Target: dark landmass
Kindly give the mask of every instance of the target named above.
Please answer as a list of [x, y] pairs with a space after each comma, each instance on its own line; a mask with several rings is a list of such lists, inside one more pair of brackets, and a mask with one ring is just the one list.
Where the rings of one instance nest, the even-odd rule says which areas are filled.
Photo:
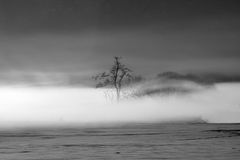
[[162, 73], [157, 75], [152, 81], [152, 82], [143, 83], [141, 88], [135, 93], [135, 96], [139, 97], [146, 96], [158, 95], [167, 96], [175, 94], [180, 95], [184, 95], [189, 94], [202, 90], [208, 89], [214, 87], [214, 84], [219, 83], [235, 82], [239, 82], [240, 80], [240, 76], [234, 75], [236, 76], [228, 75], [207, 73], [203, 74], [183, 74], [175, 72], [164, 72]]
[[228, 82], [239, 82], [240, 80], [240, 76], [236, 75], [227, 75], [214, 73], [196, 74], [182, 74], [175, 72], [164, 72], [162, 73], [157, 75], [158, 80], [159, 79], [170, 80], [185, 80], [190, 81], [201, 84], [210, 85], [215, 84], [213, 83]]
[[216, 132], [221, 133], [228, 134], [232, 136], [240, 136], [240, 129], [218, 129], [214, 130], [207, 130], [211, 132]]

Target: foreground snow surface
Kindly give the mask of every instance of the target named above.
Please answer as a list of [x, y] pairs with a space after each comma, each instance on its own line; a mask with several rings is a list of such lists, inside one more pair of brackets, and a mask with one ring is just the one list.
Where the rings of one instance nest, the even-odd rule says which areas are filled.
[[238, 160], [240, 155], [240, 147], [239, 143], [240, 129], [240, 124], [208, 124], [204, 123], [200, 124], [189, 124], [185, 123], [171, 124], [162, 124], [147, 124], [123, 125], [103, 127], [61, 128], [35, 128], [7, 130], [0, 130], [0, 136], [1, 140], [0, 147], [0, 158], [6, 160], [79, 160], [93, 159], [116, 160], [132, 160], [145, 159], [149, 160], [153, 159], [192, 160], [200, 160], [204, 159], [219, 160]]

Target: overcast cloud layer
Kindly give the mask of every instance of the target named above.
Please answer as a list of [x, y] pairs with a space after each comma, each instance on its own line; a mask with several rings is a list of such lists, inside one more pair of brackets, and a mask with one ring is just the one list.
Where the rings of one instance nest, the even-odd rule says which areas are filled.
[[238, 1], [231, 0], [227, 1], [216, 0], [208, 1], [185, 0], [181, 1], [171, 0], [164, 0], [160, 1], [156, 0], [148, 1], [140, 0], [122, 1], [112, 0], [85, 0], [81, 1], [69, 0], [38, 0], [0, 0], [0, 72], [11, 81], [11, 77], [18, 79], [25, 75], [30, 75], [34, 78], [39, 80], [37, 76], [49, 77], [49, 75], [61, 81], [61, 77], [77, 76], [79, 81], [86, 83], [92, 75], [100, 71], [105, 70], [111, 66], [113, 56], [119, 56], [123, 57], [123, 61], [138, 74], [149, 76], [153, 76], [164, 71], [170, 71], [200, 73], [215, 73], [235, 75], [239, 75], [240, 59], [240, 49], [239, 44], [240, 38], [240, 13], [239, 9], [240, 5]]

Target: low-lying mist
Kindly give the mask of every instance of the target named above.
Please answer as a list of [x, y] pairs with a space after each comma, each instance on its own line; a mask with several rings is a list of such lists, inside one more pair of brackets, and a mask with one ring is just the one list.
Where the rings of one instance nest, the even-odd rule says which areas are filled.
[[104, 124], [127, 123], [146, 123], [194, 121], [204, 121], [212, 123], [240, 123], [240, 83], [219, 83], [210, 88], [200, 90], [200, 91], [187, 94], [172, 94], [165, 96], [158, 95], [158, 94], [150, 96], [148, 95], [139, 97], [124, 99], [118, 103], [106, 96], [107, 89], [52, 87], [0, 87], [0, 125], [3, 127], [16, 127], [37, 126], [41, 125], [45, 126], [52, 125], [58, 126], [73, 125], [93, 125]]

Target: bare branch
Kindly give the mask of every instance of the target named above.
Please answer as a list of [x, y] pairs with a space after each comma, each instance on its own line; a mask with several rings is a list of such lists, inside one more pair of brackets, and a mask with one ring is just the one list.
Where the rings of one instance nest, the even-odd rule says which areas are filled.
[[130, 82], [133, 77], [132, 75], [132, 71], [123, 64], [120, 61], [121, 57], [114, 57], [114, 63], [112, 67], [110, 68], [109, 72], [105, 72], [98, 74], [92, 78], [98, 82], [96, 86], [97, 88], [102, 87], [104, 87], [110, 85], [114, 87], [116, 91], [117, 99], [119, 99], [122, 85], [123, 85], [123, 82], [126, 81]]

